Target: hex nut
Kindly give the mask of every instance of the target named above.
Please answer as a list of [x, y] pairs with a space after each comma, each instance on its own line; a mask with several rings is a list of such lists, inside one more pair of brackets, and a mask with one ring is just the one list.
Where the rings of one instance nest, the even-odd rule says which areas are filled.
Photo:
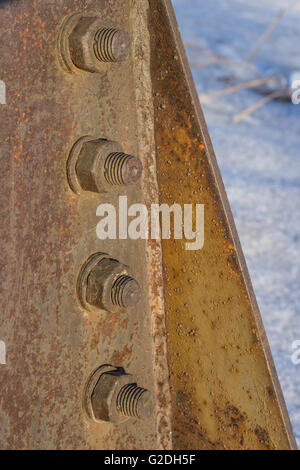
[[76, 166], [76, 174], [80, 185], [83, 190], [100, 193], [110, 190], [111, 186], [107, 181], [105, 177], [104, 170], [105, 161], [109, 154], [114, 153], [121, 153], [123, 150], [120, 144], [116, 142], [110, 141], [103, 139], [98, 139], [96, 140], [88, 141], [83, 144], [78, 159]]
[[101, 19], [95, 12], [94, 16], [87, 16], [83, 12], [73, 14], [66, 18], [61, 28], [58, 40], [59, 58], [64, 69], [69, 72], [73, 72], [81, 70], [93, 73], [105, 73], [108, 69], [110, 62], [119, 62], [124, 60], [128, 55], [130, 48], [130, 38], [127, 32], [113, 27]]
[[135, 304], [139, 301], [141, 294], [140, 286], [130, 273], [129, 268], [121, 263], [105, 254], [97, 253], [90, 257], [82, 267], [79, 274], [77, 282], [77, 293], [80, 304], [85, 310], [98, 312], [97, 311], [101, 310], [112, 313], [116, 313]]
[[116, 368], [110, 372], [106, 372], [102, 374], [93, 391], [91, 398], [91, 403], [94, 417], [98, 421], [104, 421], [114, 423], [120, 423], [128, 420], [130, 418], [121, 414], [117, 407], [117, 398], [119, 393], [124, 386], [129, 384], [136, 383], [134, 378], [131, 374], [126, 374], [122, 368]]
[[109, 422], [117, 424], [126, 421], [130, 418], [141, 419], [148, 419], [152, 416], [154, 409], [154, 402], [152, 394], [147, 390], [137, 386], [135, 377], [125, 372], [123, 368], [105, 365], [100, 367], [90, 376], [85, 389], [83, 404], [89, 418], [97, 422]]
[[97, 31], [104, 26], [103, 21], [96, 17], [82, 17], [70, 35], [69, 40], [69, 47], [72, 61], [77, 68], [93, 73], [96, 72], [101, 72], [103, 69], [103, 64], [96, 58], [93, 46]]
[[71, 188], [76, 194], [80, 194], [81, 190], [99, 193], [104, 193], [112, 190], [112, 186], [126, 186], [135, 183], [141, 178], [142, 172], [142, 165], [139, 158], [124, 153], [121, 145], [116, 142], [90, 136], [83, 136], [73, 146], [69, 155], [67, 163], [67, 177]]

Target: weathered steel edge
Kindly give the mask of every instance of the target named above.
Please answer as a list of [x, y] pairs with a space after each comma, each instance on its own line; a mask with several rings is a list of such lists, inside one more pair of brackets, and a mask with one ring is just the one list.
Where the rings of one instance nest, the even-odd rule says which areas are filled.
[[[137, 131], [139, 136], [138, 145], [140, 155], [144, 155], [144, 165], [148, 170], [142, 175], [142, 184], [146, 204], [150, 207], [154, 202], [159, 204], [159, 192], [157, 176], [153, 101], [150, 62], [150, 36], [147, 24], [148, 0], [141, 2], [131, 2], [130, 19], [134, 27], [135, 34], [132, 35], [133, 63], [133, 72], [136, 87], [135, 91]], [[162, 259], [162, 247], [161, 240], [148, 240], [146, 247], [147, 270], [148, 276], [148, 299], [151, 315], [152, 337], [153, 372], [155, 385], [157, 445], [159, 449], [172, 449], [171, 401], [167, 352], [166, 317], [164, 297]], [[144, 152], [147, 147], [148, 151]]]
[[175, 13], [172, 5], [171, 0], [160, 0], [163, 5], [170, 24], [174, 40], [179, 52], [179, 62], [181, 60], [182, 70], [189, 85], [191, 95], [191, 99], [196, 111], [196, 115], [205, 145], [207, 151], [207, 155], [219, 190], [222, 196], [222, 202], [224, 211], [235, 245], [237, 251], [237, 255], [244, 280], [246, 289], [250, 300], [255, 320], [259, 333], [266, 360], [283, 419], [287, 433], [291, 449], [298, 450], [298, 448], [293, 431], [283, 394], [266, 334], [247, 266], [229, 203], [224, 185], [217, 162], [212, 143], [210, 138], [198, 95], [179, 29]]

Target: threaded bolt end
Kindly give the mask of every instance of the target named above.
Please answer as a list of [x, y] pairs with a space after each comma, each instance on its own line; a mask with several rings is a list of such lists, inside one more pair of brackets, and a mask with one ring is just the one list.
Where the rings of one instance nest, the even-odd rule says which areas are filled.
[[147, 390], [139, 387], [133, 383], [124, 386], [119, 393], [117, 397], [117, 408], [119, 412], [124, 416], [133, 418], [144, 419], [148, 419], [152, 415], [153, 409], [153, 402], [151, 393]]
[[111, 298], [112, 302], [115, 306], [119, 306], [121, 308], [126, 308], [137, 303], [140, 297], [141, 293], [139, 285], [136, 280], [129, 276], [122, 275], [115, 281], [111, 290]]
[[102, 62], [119, 62], [124, 60], [128, 54], [130, 47], [130, 38], [127, 32], [114, 28], [102, 28], [98, 30], [95, 36], [94, 49], [95, 55], [98, 60]]
[[140, 179], [142, 172], [142, 166], [140, 160], [136, 157], [120, 152], [115, 152], [110, 154], [109, 154], [105, 162], [104, 169], [104, 173], [106, 181], [111, 185], [117, 185], [119, 186], [132, 184], [136, 182]]

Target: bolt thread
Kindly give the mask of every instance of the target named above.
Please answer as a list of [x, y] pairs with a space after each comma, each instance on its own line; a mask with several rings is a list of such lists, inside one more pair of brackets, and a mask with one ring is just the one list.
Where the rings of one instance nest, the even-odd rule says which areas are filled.
[[94, 50], [96, 57], [99, 61], [106, 62], [116, 62], [117, 58], [114, 56], [113, 47], [113, 42], [115, 35], [119, 33], [119, 30], [115, 28], [103, 28], [98, 30], [95, 36]]
[[148, 391], [144, 389], [139, 387], [135, 384], [128, 384], [123, 387], [119, 393], [117, 399], [117, 408], [121, 414], [127, 417], [138, 418], [142, 418], [139, 414], [139, 407], [138, 409], [139, 402], [143, 394]]
[[132, 277], [124, 275], [122, 275], [117, 279], [113, 285], [111, 292], [111, 296], [112, 302], [113, 304], [122, 308], [125, 308], [126, 306], [124, 302], [124, 297], [123, 297], [126, 286], [133, 281], [134, 281]]
[[127, 164], [132, 157], [133, 156], [120, 152], [110, 153], [106, 159], [104, 168], [105, 172], [105, 178], [108, 183], [112, 185], [117, 185], [119, 186], [127, 184], [124, 180], [124, 174]]

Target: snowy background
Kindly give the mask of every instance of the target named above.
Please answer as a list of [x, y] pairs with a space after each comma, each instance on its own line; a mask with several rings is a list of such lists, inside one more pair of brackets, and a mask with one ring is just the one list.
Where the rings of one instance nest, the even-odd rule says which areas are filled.
[[[205, 97], [201, 100], [206, 118], [237, 226], [283, 390], [298, 443], [300, 446], [300, 365], [292, 364], [293, 342], [300, 339], [300, 292], [299, 288], [300, 266], [300, 107], [288, 102], [272, 100], [240, 121], [235, 123], [236, 116], [275, 90], [278, 80], [289, 79], [293, 73], [300, 70], [300, 2], [283, 0], [173, 0], [174, 5], [200, 97], [236, 84], [267, 76], [275, 76], [277, 81], [268, 85], [269, 89], [248, 89], [217, 97]], [[264, 45], [250, 62], [251, 66], [245, 66], [245, 59], [281, 9], [290, 7]], [[209, 64], [216, 56], [221, 57], [221, 61]]]

